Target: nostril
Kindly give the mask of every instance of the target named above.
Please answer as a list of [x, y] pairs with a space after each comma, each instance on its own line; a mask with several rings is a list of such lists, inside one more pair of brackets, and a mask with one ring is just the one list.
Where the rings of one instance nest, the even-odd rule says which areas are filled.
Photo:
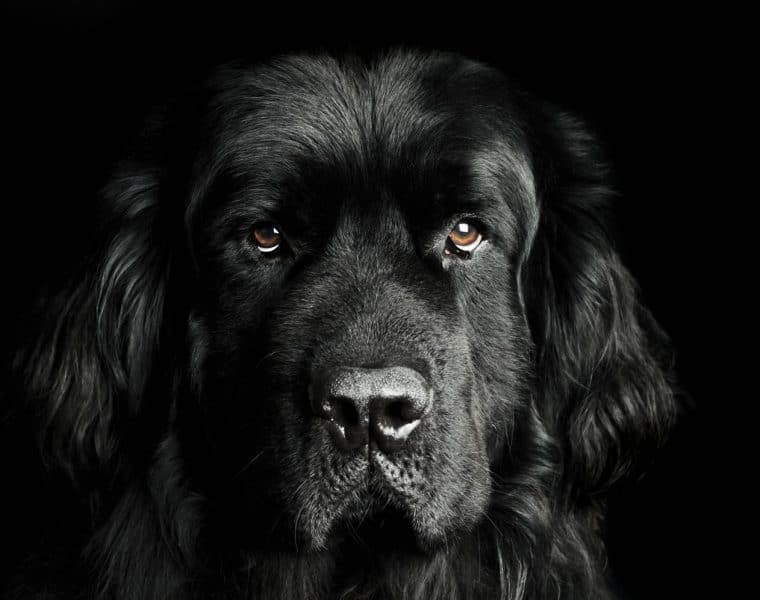
[[339, 424], [348, 427], [355, 426], [360, 424], [360, 416], [353, 400], [343, 397], [338, 397], [331, 400], [331, 409], [328, 413], [330, 418]]
[[338, 447], [344, 450], [349, 451], [362, 447], [367, 443], [368, 431], [368, 416], [362, 413], [355, 399], [341, 396], [334, 396], [328, 398], [320, 415], [328, 421], [328, 427]]
[[387, 405], [385, 413], [390, 421], [399, 425], [414, 419], [409, 419], [408, 416], [409, 412], [408, 407], [403, 400], [396, 400], [391, 402]]
[[371, 411], [372, 420], [373, 437], [383, 451], [388, 452], [399, 450], [405, 443], [408, 437], [416, 428], [425, 414], [429, 405], [425, 397], [382, 398], [373, 399]]
[[394, 427], [399, 428], [406, 424], [419, 420], [422, 416], [423, 410], [416, 406], [414, 402], [405, 398], [388, 401], [384, 407], [380, 409], [378, 416], [384, 418], [387, 423]]

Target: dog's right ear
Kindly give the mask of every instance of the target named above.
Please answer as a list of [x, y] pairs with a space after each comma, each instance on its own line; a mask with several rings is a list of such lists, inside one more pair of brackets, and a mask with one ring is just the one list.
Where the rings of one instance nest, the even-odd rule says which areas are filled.
[[161, 171], [132, 162], [121, 165], [101, 194], [96, 238], [86, 264], [69, 278], [58, 293], [44, 300], [35, 337], [17, 356], [14, 364], [27, 404], [24, 410], [33, 417], [43, 457], [49, 467], [67, 472], [75, 482], [100, 474], [111, 475], [118, 471], [118, 455], [142, 436], [133, 431], [148, 400], [147, 393], [162, 336], [171, 253], [169, 240], [161, 214]]
[[537, 378], [542, 412], [557, 431], [566, 452], [563, 462], [567, 486], [575, 495], [591, 497], [607, 491], [614, 483], [637, 472], [666, 440], [682, 408], [673, 376], [673, 353], [668, 338], [643, 303], [635, 281], [622, 262], [611, 235], [611, 190], [608, 170], [597, 140], [579, 119], [549, 106], [543, 125], [545, 131], [543, 155], [547, 157], [540, 169], [540, 211], [534, 241], [522, 275], [531, 329], [536, 345]]

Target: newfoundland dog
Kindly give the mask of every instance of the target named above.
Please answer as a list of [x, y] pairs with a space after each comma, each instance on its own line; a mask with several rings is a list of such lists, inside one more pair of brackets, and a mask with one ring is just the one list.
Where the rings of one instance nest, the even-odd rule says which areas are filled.
[[149, 599], [231, 598], [332, 599], [590, 599], [611, 597], [604, 547], [605, 498], [614, 484], [639, 472], [670, 429], [677, 413], [668, 340], [644, 305], [611, 240], [609, 171], [596, 140], [578, 119], [526, 93], [494, 69], [453, 54], [394, 51], [372, 59], [296, 54], [257, 65], [226, 65], [197, 87], [155, 112], [129, 155], [116, 168], [99, 201], [98, 228], [87, 263], [42, 304], [30, 341], [15, 356], [11, 415], [34, 430], [41, 487], [22, 491], [38, 507], [39, 530], [6, 589], [10, 597]]

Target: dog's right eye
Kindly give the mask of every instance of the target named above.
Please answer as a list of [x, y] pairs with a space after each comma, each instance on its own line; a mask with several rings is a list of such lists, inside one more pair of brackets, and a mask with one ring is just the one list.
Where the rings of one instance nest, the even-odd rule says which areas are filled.
[[249, 238], [252, 244], [261, 252], [267, 254], [273, 253], [279, 249], [283, 242], [282, 234], [276, 225], [271, 222], [258, 222], [250, 230]]

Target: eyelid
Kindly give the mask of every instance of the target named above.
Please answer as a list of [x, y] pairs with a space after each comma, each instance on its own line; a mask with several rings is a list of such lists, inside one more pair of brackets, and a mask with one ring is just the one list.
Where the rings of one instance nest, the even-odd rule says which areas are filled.
[[258, 251], [267, 254], [265, 253], [270, 253], [276, 251], [280, 248], [282, 244], [279, 243], [274, 246], [270, 247], [257, 246]]

